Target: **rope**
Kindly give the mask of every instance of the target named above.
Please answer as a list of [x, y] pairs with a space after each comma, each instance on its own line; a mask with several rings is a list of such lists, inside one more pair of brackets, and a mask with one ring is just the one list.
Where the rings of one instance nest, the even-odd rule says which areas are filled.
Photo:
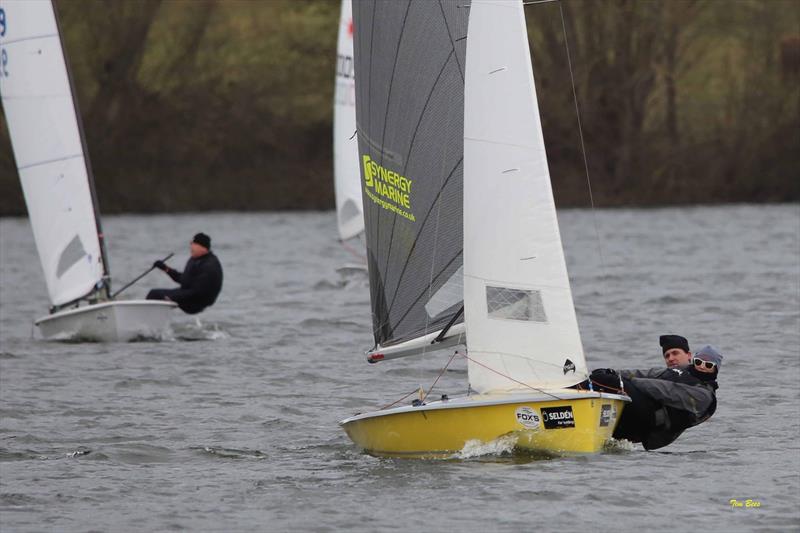
[[600, 261], [603, 278], [602, 284], [604, 292], [608, 292], [605, 285], [606, 271], [604, 256], [602, 252], [603, 248], [602, 241], [598, 227], [595, 205], [591, 183], [588, 162], [588, 158], [585, 146], [584, 136], [582, 130], [582, 123], [577, 96], [570, 50], [569, 46], [564, 13], [562, 4], [559, 0], [559, 8], [565, 45], [574, 103], [582, 153], [593, 220], [595, 233], [598, 246], [598, 254]]
[[439, 374], [436, 378], [431, 386], [421, 399], [423, 403], [430, 393], [434, 388], [440, 378], [446, 370], [455, 357], [459, 352], [455, 351], [446, 364], [442, 369]]
[[[450, 365], [456, 356], [460, 356], [498, 375], [537, 392], [550, 396], [557, 400], [562, 400], [562, 398], [546, 391], [532, 386], [524, 382], [515, 379], [480, 362], [469, 357], [468, 355], [455, 351], [450, 357], [448, 361], [440, 371], [430, 387], [420, 399], [423, 403], [435, 387], [441, 377]], [[615, 394], [628, 395], [623, 388], [616, 388], [588, 378], [590, 389], [585, 389], [579, 384], [574, 388], [581, 391], [586, 390], [595, 391], [592, 385], [599, 387], [600, 389], [595, 392], [611, 392]], [[401, 398], [380, 408], [379, 410], [384, 410], [394, 406], [401, 402], [413, 394], [419, 392], [421, 389], [415, 389], [405, 395]], [[621, 377], [620, 378], [620, 386], [623, 387]]]
[[418, 392], [420, 390], [418, 389], [414, 389], [414, 390], [410, 392], [401, 398], [394, 402], [384, 406], [379, 409], [380, 410], [384, 410], [394, 406], [395, 405], [401, 402], [413, 394]]
[[516, 383], [524, 386], [538, 392], [551, 396], [556, 399], [560, 400], [563, 399], [544, 390], [539, 389], [528, 384], [515, 379], [482, 363], [471, 358], [467, 354], [462, 354], [462, 358], [463, 357], [472, 362], [490, 371], [495, 373], [500, 376], [508, 379]]

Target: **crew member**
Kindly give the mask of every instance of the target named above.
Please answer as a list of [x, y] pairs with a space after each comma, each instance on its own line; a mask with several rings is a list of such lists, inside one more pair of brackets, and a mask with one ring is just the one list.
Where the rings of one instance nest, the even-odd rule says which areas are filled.
[[183, 272], [178, 271], [173, 269], [161, 261], [155, 261], [153, 267], [162, 270], [174, 281], [180, 284], [180, 288], [174, 289], [153, 289], [147, 294], [147, 299], [170, 300], [176, 302], [181, 310], [189, 314], [196, 314], [213, 304], [221, 290], [223, 279], [222, 267], [217, 257], [211, 250], [211, 238], [204, 233], [198, 233], [193, 238], [190, 244], [190, 258], [187, 262]]
[[679, 335], [661, 335], [659, 341], [666, 364], [668, 368], [682, 368], [691, 364], [692, 356], [687, 339]]
[[590, 375], [595, 390], [619, 392], [620, 383], [632, 400], [624, 409], [613, 435], [616, 439], [625, 439], [635, 442], [641, 442], [646, 450], [658, 449], [672, 443], [685, 430], [703, 422], [712, 416], [716, 409], [717, 377], [723, 356], [713, 346], [706, 346], [692, 356], [692, 364], [683, 368], [651, 369], [646, 371], [601, 369], [596, 370]]

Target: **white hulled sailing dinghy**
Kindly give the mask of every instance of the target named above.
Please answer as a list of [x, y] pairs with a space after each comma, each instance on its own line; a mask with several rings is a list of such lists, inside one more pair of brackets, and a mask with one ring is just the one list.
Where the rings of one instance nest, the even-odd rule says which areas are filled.
[[517, 448], [559, 453], [595, 453], [611, 436], [628, 397], [571, 388], [588, 377], [560, 238], [535, 93], [522, 1], [447, 0], [440, 2], [360, 2], [354, 3], [357, 117], [362, 170], [369, 273], [376, 348], [367, 353], [370, 363], [462, 344], [466, 347], [469, 393], [465, 396], [397, 407], [356, 415], [340, 422], [352, 440], [368, 452], [379, 455], [429, 456], [455, 453], [470, 445], [512, 437]]
[[[363, 243], [364, 223], [360, 174], [358, 156], [358, 142], [354, 135], [356, 127], [355, 90], [355, 77], [353, 57], [353, 35], [352, 4], [351, 0], [342, 0], [338, 34], [336, 73], [334, 101], [333, 130], [334, 185], [339, 238], [347, 250], [357, 257], [356, 261], [345, 265], [336, 270], [344, 276], [354, 273], [364, 274], [366, 267], [363, 257]], [[358, 247], [350, 246], [347, 242], [360, 237]]]
[[51, 306], [51, 315], [35, 320], [43, 336], [48, 339], [107, 341], [125, 341], [140, 337], [160, 336], [169, 323], [169, 314], [176, 304], [157, 301], [119, 301], [110, 299], [110, 276], [86, 146], [54, 7], [51, 0], [1, 0], [0, 5], [0, 46], [2, 50], [2, 72], [0, 76], [0, 95], [37, 249], [43, 270]]

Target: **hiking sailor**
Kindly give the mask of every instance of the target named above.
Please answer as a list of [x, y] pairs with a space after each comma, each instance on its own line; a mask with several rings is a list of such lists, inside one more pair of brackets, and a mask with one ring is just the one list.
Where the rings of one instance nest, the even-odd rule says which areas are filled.
[[632, 402], [625, 407], [613, 435], [616, 439], [625, 439], [635, 442], [641, 442], [646, 450], [654, 450], [670, 444], [684, 431], [705, 421], [713, 415], [717, 405], [715, 392], [718, 387], [717, 378], [723, 356], [713, 346], [706, 346], [693, 355], [692, 364], [683, 368], [676, 368], [641, 370], [625, 370], [597, 369], [590, 376], [595, 390], [619, 392], [620, 381]]
[[203, 233], [198, 233], [193, 238], [190, 244], [190, 252], [191, 256], [182, 272], [173, 269], [161, 261], [154, 262], [153, 266], [164, 271], [172, 280], [180, 284], [180, 288], [174, 289], [153, 289], [147, 294], [147, 299], [164, 299], [176, 302], [181, 310], [189, 314], [196, 314], [213, 304], [221, 290], [223, 278], [222, 267], [216, 255], [210, 250], [211, 240], [209, 236]]

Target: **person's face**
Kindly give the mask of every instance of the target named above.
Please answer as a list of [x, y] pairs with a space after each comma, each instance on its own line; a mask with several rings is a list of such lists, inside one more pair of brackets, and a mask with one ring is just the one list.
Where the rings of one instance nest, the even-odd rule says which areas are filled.
[[191, 257], [195, 258], [203, 255], [209, 251], [206, 248], [196, 243], [192, 242], [190, 244], [190, 253]]
[[[708, 373], [714, 373], [716, 369], [716, 365], [712, 363], [701, 360], [695, 357], [693, 361], [694, 368], [701, 372]], [[711, 365], [711, 368], [708, 366]]]
[[664, 353], [665, 362], [668, 368], [677, 368], [684, 367], [690, 364], [692, 356], [690, 352], [687, 352], [679, 348], [671, 348]]

